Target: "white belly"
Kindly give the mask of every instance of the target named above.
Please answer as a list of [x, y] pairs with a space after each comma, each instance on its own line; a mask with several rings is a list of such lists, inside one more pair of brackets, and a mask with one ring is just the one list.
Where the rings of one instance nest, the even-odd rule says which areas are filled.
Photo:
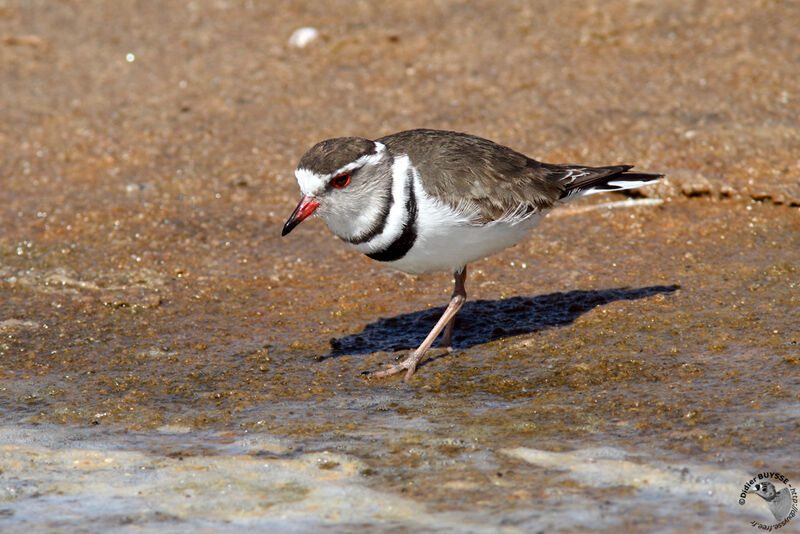
[[[511, 216], [485, 224], [476, 224], [477, 214], [467, 206], [463, 209], [454, 209], [428, 194], [424, 189], [417, 174], [414, 187], [417, 206], [416, 239], [410, 250], [400, 259], [383, 263], [388, 266], [404, 272], [415, 274], [441, 270], [454, 272], [471, 262], [499, 252], [520, 242], [543, 217], [544, 213], [534, 213], [525, 217]], [[376, 245], [383, 246], [398, 236], [402, 225], [401, 207], [405, 204], [401, 180], [395, 180], [395, 184], [400, 183], [390, 215], [385, 234], [366, 243], [353, 245], [356, 250], [368, 254], [376, 251]], [[399, 175], [403, 176], [406, 172], [404, 167]]]
[[417, 237], [414, 245], [404, 257], [396, 261], [386, 263], [390, 267], [413, 274], [442, 270], [454, 272], [471, 262], [499, 252], [520, 242], [541, 219], [543, 214], [535, 213], [525, 218], [513, 217], [484, 224], [477, 224], [470, 222], [476, 218], [469, 215], [469, 209], [456, 211], [446, 206], [436, 199], [426, 193], [417, 178], [417, 200], [418, 204]]
[[515, 224], [501, 223], [493, 223], [481, 226], [463, 225], [449, 228], [445, 227], [430, 228], [418, 234], [417, 240], [414, 245], [404, 257], [396, 261], [385, 263], [389, 266], [398, 270], [414, 274], [443, 270], [453, 272], [473, 261], [492, 255], [520, 242], [539, 221], [542, 216], [533, 216], [524, 222]]

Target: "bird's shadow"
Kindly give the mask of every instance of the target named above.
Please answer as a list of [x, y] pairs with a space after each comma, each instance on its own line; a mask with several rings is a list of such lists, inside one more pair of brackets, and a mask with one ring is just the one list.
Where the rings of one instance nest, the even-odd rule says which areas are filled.
[[[576, 290], [529, 297], [513, 297], [508, 299], [467, 301], [458, 313], [453, 338], [453, 348], [464, 349], [506, 337], [526, 334], [557, 326], [569, 325], [582, 314], [592, 309], [615, 301], [644, 299], [658, 294], [670, 294], [679, 289], [678, 285], [595, 290]], [[330, 339], [331, 351], [320, 359], [333, 358], [344, 355], [361, 355], [381, 351], [397, 351], [415, 348], [424, 338], [444, 311], [444, 306], [381, 319], [369, 324], [360, 333]]]

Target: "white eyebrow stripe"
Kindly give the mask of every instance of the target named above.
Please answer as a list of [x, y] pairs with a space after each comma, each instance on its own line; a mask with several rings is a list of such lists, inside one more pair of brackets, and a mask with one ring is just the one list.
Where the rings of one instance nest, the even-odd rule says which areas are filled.
[[329, 180], [335, 176], [342, 174], [367, 165], [379, 162], [382, 158], [386, 149], [385, 145], [379, 142], [374, 141], [376, 152], [371, 154], [367, 154], [331, 173], [321, 175], [305, 168], [297, 168], [295, 171], [295, 176], [302, 193], [309, 196], [313, 196], [321, 194]]
[[375, 146], [376, 151], [374, 153], [365, 155], [339, 169], [333, 173], [326, 175], [329, 178], [364, 166], [370, 164], [379, 162], [382, 158], [386, 148], [383, 144], [376, 141]]
[[332, 176], [328, 175], [320, 175], [304, 168], [297, 168], [295, 171], [295, 176], [301, 191], [303, 195], [312, 196], [321, 192], [324, 188], [328, 180]]

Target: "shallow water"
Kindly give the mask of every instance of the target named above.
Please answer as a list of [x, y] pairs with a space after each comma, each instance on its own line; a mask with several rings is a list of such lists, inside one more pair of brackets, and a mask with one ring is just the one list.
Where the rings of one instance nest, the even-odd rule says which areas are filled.
[[[326, 530], [366, 532], [382, 529], [491, 532], [526, 532], [567, 528], [652, 530], [656, 526], [699, 527], [705, 524], [736, 530], [750, 518], [769, 522], [765, 507], [751, 501], [741, 508], [731, 499], [730, 490], [750, 478], [746, 472], [726, 467], [724, 457], [701, 463], [656, 448], [638, 452], [606, 446], [573, 449], [580, 441], [569, 443], [570, 453], [526, 447], [482, 451], [477, 440], [440, 440], [438, 460], [426, 451], [429, 447], [419, 441], [407, 450], [425, 459], [415, 469], [425, 481], [444, 469], [450, 473], [433, 494], [448, 505], [423, 505], [413, 495], [425, 489], [409, 479], [398, 491], [386, 490], [377, 472], [355, 452], [342, 452], [353, 446], [353, 438], [298, 441], [247, 433], [197, 432], [187, 428], [165, 427], [154, 433], [112, 432], [59, 427], [19, 428], [5, 427], [0, 430], [1, 460], [5, 476], [1, 510], [7, 532], [39, 529], [134, 532], [177, 532], [191, 527], [202, 532], [293, 531]], [[396, 434], [410, 427], [382, 432], [366, 432], [359, 438], [378, 443], [377, 435]]]
[[[2, 202], [0, 213], [0, 523], [3, 531], [375, 531], [748, 531], [750, 520], [770, 521], [768, 509], [752, 495], [742, 507], [737, 501], [742, 484], [759, 471], [776, 471], [798, 481], [800, 337], [796, 311], [800, 302], [800, 130], [798, 116], [796, 4], [606, 4], [504, 3], [474, 6], [452, 2], [395, 5], [199, 2], [181, 6], [8, 2], [0, 5], [0, 96], [13, 104], [0, 111]], [[549, 161], [628, 164], [668, 174], [663, 184], [641, 190], [645, 200], [609, 195], [586, 199], [552, 213], [521, 245], [470, 266], [467, 302], [458, 317], [453, 354], [436, 348], [411, 382], [365, 379], [361, 372], [379, 369], [421, 342], [449, 298], [453, 283], [446, 274], [411, 276], [395, 273], [345, 248], [318, 220], [306, 221], [284, 240], [278, 235], [298, 196], [291, 170], [310, 143], [336, 134], [380, 135], [420, 125], [482, 134]], [[311, 24], [321, 36], [300, 50], [286, 44], [293, 30]]]

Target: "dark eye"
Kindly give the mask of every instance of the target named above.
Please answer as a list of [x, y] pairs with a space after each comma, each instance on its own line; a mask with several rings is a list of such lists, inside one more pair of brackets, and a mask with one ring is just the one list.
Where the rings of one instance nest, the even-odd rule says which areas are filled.
[[338, 188], [343, 188], [349, 184], [351, 179], [351, 173], [343, 173], [334, 177], [330, 182], [333, 187]]

